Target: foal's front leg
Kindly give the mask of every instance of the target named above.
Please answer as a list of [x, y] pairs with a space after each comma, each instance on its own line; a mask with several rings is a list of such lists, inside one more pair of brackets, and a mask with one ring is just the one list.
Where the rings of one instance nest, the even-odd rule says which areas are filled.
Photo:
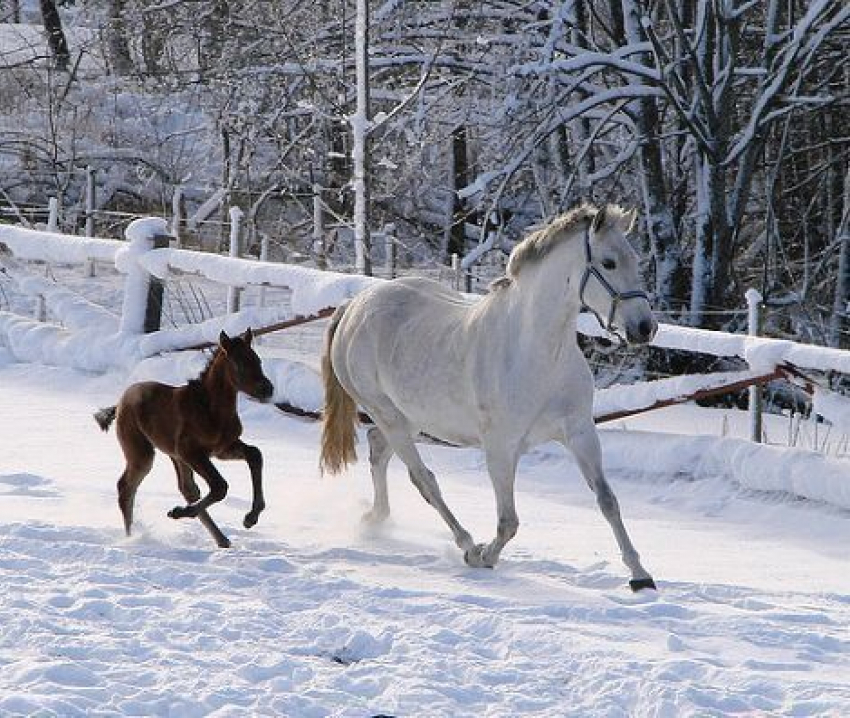
[[226, 450], [217, 454], [218, 459], [231, 460], [244, 459], [248, 465], [252, 481], [253, 494], [251, 510], [245, 516], [243, 522], [244, 528], [251, 528], [257, 523], [259, 515], [265, 508], [262, 480], [263, 457], [261, 451], [256, 447], [237, 440]]

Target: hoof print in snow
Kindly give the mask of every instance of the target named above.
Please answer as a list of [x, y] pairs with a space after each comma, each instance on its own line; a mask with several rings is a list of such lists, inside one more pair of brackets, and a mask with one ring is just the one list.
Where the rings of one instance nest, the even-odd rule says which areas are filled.
[[633, 592], [637, 592], [649, 588], [657, 590], [656, 584], [652, 578], [648, 577], [649, 578], [637, 579], [633, 579], [629, 581], [629, 586]]

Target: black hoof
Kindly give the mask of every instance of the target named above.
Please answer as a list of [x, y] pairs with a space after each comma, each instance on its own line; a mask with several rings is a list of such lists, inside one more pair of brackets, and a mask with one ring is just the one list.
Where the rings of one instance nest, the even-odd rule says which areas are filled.
[[256, 525], [259, 516], [252, 513], [250, 513], [245, 515], [243, 522], [243, 526], [247, 529], [249, 529]]
[[231, 543], [230, 540], [225, 537], [221, 537], [223, 538], [217, 541], [218, 548], [227, 549], [231, 547]]
[[184, 506], [186, 507], [176, 506], [166, 514], [172, 519], [193, 518], [197, 516], [197, 511], [193, 511], [192, 506]]
[[644, 589], [650, 588], [654, 590], [657, 590], [656, 584], [651, 577], [640, 579], [633, 579], [629, 581], [629, 586], [634, 593]]

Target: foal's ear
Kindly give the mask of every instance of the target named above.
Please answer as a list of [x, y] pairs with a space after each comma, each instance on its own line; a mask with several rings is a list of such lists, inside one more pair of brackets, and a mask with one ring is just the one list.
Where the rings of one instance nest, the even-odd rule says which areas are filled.
[[219, 336], [219, 345], [225, 352], [229, 350], [232, 343], [232, 339], [222, 330]]
[[250, 346], [254, 338], [254, 334], [251, 328], [252, 327], [248, 327], [242, 335], [241, 337], [244, 342], [249, 346]]

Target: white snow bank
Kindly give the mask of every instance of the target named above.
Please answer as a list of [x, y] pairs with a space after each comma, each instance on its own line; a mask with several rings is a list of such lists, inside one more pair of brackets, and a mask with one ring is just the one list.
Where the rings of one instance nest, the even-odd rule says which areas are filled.
[[10, 274], [20, 291], [24, 294], [43, 297], [47, 308], [67, 329], [78, 330], [96, 330], [106, 333], [114, 333], [118, 327], [118, 317], [105, 308], [86, 299], [80, 295], [59, 285], [54, 281], [45, 278], [20, 274]]
[[689, 436], [603, 429], [600, 433], [603, 444], [603, 462], [607, 470], [685, 476], [701, 479], [722, 476], [749, 490], [780, 492], [794, 496], [826, 503], [850, 510], [850, 464], [846, 460], [831, 458], [819, 452], [753, 443], [745, 440], [704, 436]]
[[850, 399], [821, 387], [815, 387], [812, 408], [814, 413], [822, 417], [834, 425], [846, 431], [850, 432]]

